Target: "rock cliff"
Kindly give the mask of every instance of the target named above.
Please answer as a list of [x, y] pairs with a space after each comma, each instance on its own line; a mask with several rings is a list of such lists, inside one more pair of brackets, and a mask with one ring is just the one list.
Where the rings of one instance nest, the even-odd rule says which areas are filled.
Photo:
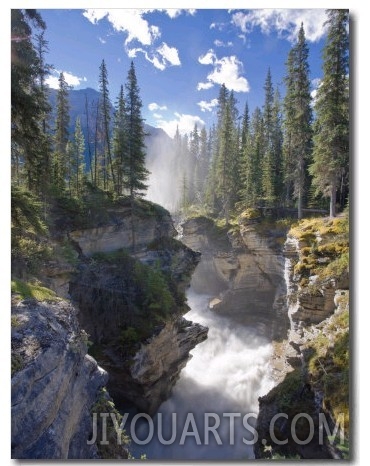
[[101, 365], [109, 372], [108, 389], [115, 400], [122, 406], [129, 402], [141, 410], [153, 414], [159, 406], [168, 396], [188, 358], [192, 348], [207, 337], [207, 329], [199, 325], [184, 321], [182, 316], [187, 310], [185, 292], [195, 267], [199, 261], [199, 254], [173, 238], [177, 233], [168, 211], [148, 203], [135, 210], [134, 227], [133, 232], [130, 206], [124, 206], [109, 210], [108, 214], [98, 227], [70, 230], [67, 235], [81, 255], [76, 272], [71, 276], [69, 292], [80, 311], [78, 317], [81, 325], [90, 336], [93, 343], [92, 351]]
[[31, 299], [15, 303], [12, 307], [12, 394], [11, 409], [12, 431], [12, 458], [53, 459], [88, 459], [99, 458], [97, 446], [87, 444], [92, 431], [92, 406], [96, 402], [99, 390], [107, 383], [108, 375], [87, 352], [85, 334], [78, 325], [75, 307], [64, 301], [54, 302], [38, 302]]
[[[174, 239], [176, 232], [171, 217], [165, 209], [146, 201], [136, 201], [133, 216], [128, 200], [113, 202], [102, 193], [93, 191], [80, 203], [66, 199], [56, 201], [49, 212], [50, 236], [47, 241], [54, 254], [42, 264], [37, 272], [37, 280], [68, 300], [72, 299], [73, 305], [68, 301], [46, 302], [14, 300], [12, 323], [12, 453], [13, 458], [85, 459], [97, 458], [127, 458], [128, 452], [123, 448], [116, 449], [86, 442], [92, 435], [92, 410], [98, 408], [110, 413], [114, 403], [124, 409], [130, 403], [152, 415], [164, 399], [168, 397], [189, 357], [192, 348], [207, 337], [207, 328], [185, 320], [182, 316], [188, 310], [185, 295], [193, 271], [199, 261], [199, 254]], [[112, 400], [104, 390], [106, 385], [111, 389]], [[90, 348], [87, 355], [86, 342]]]
[[284, 260], [281, 253], [273, 247], [271, 241], [257, 232], [256, 223], [240, 218], [237, 226], [231, 229], [217, 227], [213, 221], [207, 218], [201, 217], [187, 221], [183, 226], [184, 242], [193, 249], [201, 251], [204, 264], [207, 260], [207, 279], [202, 290], [202, 270], [198, 267], [193, 278], [200, 291], [215, 295], [210, 305], [213, 311], [250, 326], [255, 326], [256, 332], [270, 339], [281, 339], [286, 337], [289, 324], [285, 304]]
[[[285, 243], [285, 272], [287, 283], [288, 314], [290, 319], [290, 327], [287, 339], [276, 345], [272, 363], [277, 384], [268, 394], [259, 400], [260, 409], [257, 421], [258, 441], [254, 447], [256, 458], [270, 458], [276, 455], [288, 458], [300, 457], [306, 459], [333, 458], [337, 459], [348, 458], [349, 404], [349, 282], [348, 257], [348, 220], [344, 217], [337, 219], [305, 219], [290, 230]], [[311, 418], [312, 426], [301, 417], [299, 423], [293, 424], [293, 417], [302, 415]], [[272, 420], [282, 412], [286, 418], [281, 417], [270, 431]], [[322, 425], [322, 418], [326, 421], [329, 431], [338, 433], [329, 436]], [[301, 439], [312, 438], [307, 442], [298, 442], [293, 438], [292, 431]], [[286, 442], [278, 444], [275, 438]]]

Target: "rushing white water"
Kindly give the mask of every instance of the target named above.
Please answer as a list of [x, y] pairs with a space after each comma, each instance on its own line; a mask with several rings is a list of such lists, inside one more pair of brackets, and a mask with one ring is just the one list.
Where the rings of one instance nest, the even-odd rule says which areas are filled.
[[[218, 459], [229, 460], [253, 458], [253, 445], [246, 445], [242, 439], [253, 440], [252, 430], [257, 416], [258, 410], [258, 397], [266, 393], [273, 385], [269, 370], [269, 361], [272, 351], [271, 342], [256, 334], [254, 329], [234, 323], [230, 319], [218, 316], [208, 308], [210, 296], [197, 294], [190, 288], [188, 294], [188, 300], [191, 310], [185, 317], [189, 320], [203, 324], [209, 328], [208, 339], [197, 346], [192, 352], [192, 358], [181, 373], [180, 379], [174, 388], [171, 398], [162, 404], [159, 411], [164, 429], [163, 437], [168, 440], [173, 432], [171, 415], [175, 412], [177, 417], [176, 438], [171, 444], [164, 445], [158, 440], [157, 427], [150, 443], [134, 447], [134, 453], [146, 453], [148, 459], [171, 459], [175, 460], [188, 459], [196, 460], [205, 459]], [[219, 416], [220, 425], [217, 429], [218, 438], [213, 434], [205, 435], [205, 425], [213, 426]], [[148, 425], [144, 422], [137, 430], [137, 436], [142, 439], [148, 438]], [[185, 427], [185, 432], [197, 431], [199, 437], [189, 434], [183, 438], [183, 445], [179, 445]], [[247, 427], [243, 425], [243, 417], [250, 413], [255, 413], [246, 421]], [[186, 425], [190, 412], [194, 416], [195, 426], [192, 422]], [[154, 419], [154, 427], [159, 422], [158, 413]], [[205, 413], [212, 413], [209, 421]]]

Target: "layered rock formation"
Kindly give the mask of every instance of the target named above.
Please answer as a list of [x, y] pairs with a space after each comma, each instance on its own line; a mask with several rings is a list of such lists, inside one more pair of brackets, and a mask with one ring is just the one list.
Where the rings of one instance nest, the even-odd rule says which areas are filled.
[[289, 324], [285, 304], [286, 291], [284, 277], [284, 260], [281, 253], [272, 247], [271, 242], [256, 231], [256, 222], [241, 220], [238, 228], [230, 231], [220, 231], [211, 220], [201, 217], [187, 221], [183, 226], [184, 242], [191, 248], [202, 252], [203, 262], [207, 262], [207, 275], [206, 286], [202, 290], [202, 271], [199, 267], [195, 273], [194, 278], [195, 286], [202, 292], [208, 292], [216, 295], [210, 304], [213, 311], [231, 318], [239, 322], [256, 328], [256, 332], [270, 339], [280, 339], [286, 337]]
[[[207, 337], [207, 328], [185, 320], [182, 316], [187, 310], [185, 291], [200, 255], [174, 239], [177, 233], [168, 212], [159, 206], [143, 201], [136, 202], [134, 217], [128, 202], [113, 203], [102, 198], [102, 194], [92, 193], [99, 200], [96, 210], [85, 207], [79, 210], [57, 203], [50, 214], [52, 222], [51, 231], [55, 255], [39, 271], [38, 278], [58, 294], [73, 300], [77, 308], [66, 302], [47, 303], [34, 301], [15, 302], [12, 341], [12, 352], [14, 373], [12, 377], [12, 457], [17, 458], [81, 459], [100, 458], [125, 458], [129, 455], [125, 449], [102, 451], [99, 445], [86, 443], [92, 436], [92, 410], [101, 405], [101, 388], [109, 384], [115, 404], [123, 407], [132, 402], [138, 409], [153, 414], [170, 393], [189, 357], [190, 350]], [[87, 354], [86, 341], [92, 346], [96, 360]], [[109, 401], [102, 407], [108, 411], [113, 404]]]
[[86, 459], [99, 458], [96, 444], [87, 444], [92, 431], [92, 407], [96, 400], [99, 389], [107, 383], [108, 375], [87, 352], [84, 334], [77, 322], [75, 308], [66, 302], [48, 303], [28, 300], [19, 302], [12, 306], [12, 394], [11, 409], [12, 431], [12, 458], [53, 459]]
[[[184, 321], [182, 316], [187, 310], [184, 293], [189, 284], [191, 275], [199, 260], [199, 254], [172, 238], [177, 234], [168, 211], [156, 210], [153, 215], [138, 217], [135, 222], [135, 251], [132, 250], [131, 212], [124, 208], [113, 212], [108, 223], [97, 228], [73, 231], [69, 234], [84, 258], [80, 263], [78, 273], [71, 279], [70, 292], [79, 309], [79, 321], [93, 342], [97, 360], [110, 374], [108, 386], [111, 395], [122, 406], [129, 402], [134, 404], [138, 409], [153, 414], [170, 393], [194, 346], [206, 338], [207, 329], [199, 325]], [[163, 310], [167, 303], [161, 300], [161, 294], [172, 295], [171, 309]], [[134, 261], [151, 267], [155, 272], [149, 276]], [[153, 292], [158, 293], [158, 299], [153, 298]], [[141, 283], [145, 279], [154, 283]]]
[[129, 249], [135, 246], [135, 252], [146, 248], [151, 242], [175, 236], [177, 233], [173, 225], [172, 219], [167, 211], [159, 210], [148, 215], [142, 214], [131, 217], [131, 208], [127, 207], [121, 207], [110, 211], [108, 221], [101, 225], [91, 228], [73, 230], [68, 234], [71, 240], [77, 243], [82, 253], [88, 257], [98, 252], [108, 253], [124, 247]]
[[[317, 257], [316, 249], [291, 233], [287, 238], [285, 246], [288, 311], [291, 325], [287, 339], [275, 347], [275, 352], [272, 363], [277, 384], [268, 394], [259, 400], [259, 413], [257, 421], [258, 442], [254, 446], [256, 458], [269, 458], [277, 454], [289, 458], [320, 459], [328, 458], [342, 459], [346, 448], [344, 434], [348, 437], [348, 409], [349, 405], [348, 384], [348, 360], [349, 342], [348, 338], [349, 284], [348, 270], [343, 270], [338, 276], [324, 279], [318, 275], [312, 274], [303, 280], [300, 272], [308, 262], [308, 253], [316, 256], [316, 272], [322, 264], [329, 264], [333, 257]], [[329, 438], [322, 423], [324, 418], [330, 432], [335, 432], [338, 424], [340, 434], [334, 439], [335, 435]], [[271, 432], [272, 421], [279, 413], [283, 414]], [[340, 240], [341, 249], [348, 239], [344, 235]], [[321, 244], [326, 242], [318, 233], [315, 236]], [[299, 423], [293, 424], [294, 416], [301, 416]], [[285, 444], [278, 444], [274, 439], [284, 440]], [[298, 435], [299, 442], [293, 437], [292, 432]], [[328, 241], [333, 242], [333, 236], [331, 232]], [[304, 416], [311, 418], [311, 426]], [[321, 251], [332, 250], [324, 247]], [[299, 441], [309, 439], [308, 443]]]

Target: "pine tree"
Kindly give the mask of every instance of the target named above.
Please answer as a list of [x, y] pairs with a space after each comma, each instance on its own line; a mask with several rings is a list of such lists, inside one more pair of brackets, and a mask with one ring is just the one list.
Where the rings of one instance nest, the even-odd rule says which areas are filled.
[[199, 185], [197, 177], [197, 173], [199, 160], [200, 142], [200, 137], [197, 124], [195, 123], [193, 130], [190, 134], [189, 143], [189, 154], [188, 185], [190, 201], [195, 202], [199, 201]]
[[242, 182], [243, 180], [242, 198], [247, 207], [255, 208], [259, 205], [262, 191], [262, 168], [265, 143], [264, 138], [264, 124], [262, 110], [257, 106], [252, 115], [249, 134], [244, 152], [243, 169]]
[[44, 130], [44, 122], [49, 109], [45, 97], [45, 90], [40, 80], [41, 76], [45, 77], [48, 72], [48, 67], [43, 61], [43, 54], [34, 46], [32, 41], [34, 28], [42, 32], [47, 28], [38, 11], [30, 9], [25, 10], [17, 9], [11, 9], [11, 148], [12, 170], [12, 182], [19, 184], [26, 184], [29, 189], [37, 193], [43, 192], [46, 186], [44, 173], [48, 173], [48, 136]]
[[60, 73], [59, 78], [59, 86], [57, 96], [57, 107], [54, 134], [54, 148], [52, 165], [53, 171], [53, 179], [55, 187], [60, 191], [64, 191], [67, 172], [67, 145], [69, 138], [69, 130], [70, 116], [69, 112], [70, 108], [69, 101], [69, 87], [64, 77], [64, 73]]
[[141, 114], [142, 102], [140, 96], [135, 70], [133, 62], [131, 62], [131, 66], [129, 70], [126, 85], [126, 117], [127, 133], [128, 137], [127, 142], [127, 155], [125, 159], [123, 170], [124, 176], [124, 188], [128, 189], [130, 197], [133, 199], [137, 196], [142, 196], [147, 188], [145, 181], [147, 180], [149, 173], [145, 166], [145, 159], [146, 155], [144, 138], [145, 136], [143, 120]]
[[293, 197], [297, 200], [298, 210], [298, 218], [302, 218], [303, 203], [308, 190], [307, 181], [307, 166], [310, 161], [312, 153], [312, 127], [311, 129], [312, 116], [308, 58], [308, 48], [305, 37], [303, 23], [299, 31], [297, 44], [291, 50], [288, 57], [286, 83], [286, 96], [284, 101], [285, 117], [286, 144], [285, 155], [286, 163], [285, 165], [286, 171], [285, 175], [287, 179], [288, 183], [292, 182], [293, 188]]
[[264, 87], [265, 93], [265, 97], [263, 109], [264, 133], [264, 142], [265, 144], [262, 163], [262, 195], [267, 205], [273, 205], [275, 200], [275, 166], [274, 153], [272, 145], [273, 139], [273, 107], [274, 93], [270, 68], [269, 67]]
[[84, 136], [82, 131], [80, 118], [78, 116], [75, 124], [75, 128], [73, 140], [70, 144], [70, 163], [71, 167], [70, 178], [70, 191], [72, 196], [78, 197], [81, 193], [83, 182], [85, 178], [85, 164], [84, 160], [85, 144]]
[[313, 163], [310, 167], [310, 172], [313, 177], [313, 184], [317, 191], [330, 199], [330, 216], [334, 217], [336, 213], [336, 206], [339, 184], [346, 184], [346, 189], [348, 193], [349, 165], [349, 84], [348, 80], [349, 64], [349, 46], [348, 27], [349, 15], [348, 10], [327, 10], [328, 19], [327, 23], [329, 27], [326, 43], [323, 52], [323, 67], [324, 75], [317, 92], [315, 107], [317, 118], [315, 124]]
[[121, 86], [119, 95], [116, 103], [114, 123], [113, 142], [114, 170], [116, 174], [116, 185], [115, 190], [117, 195], [121, 195], [123, 192], [124, 169], [128, 135], [127, 136], [126, 119], [126, 113], [123, 84]]
[[107, 70], [104, 59], [103, 59], [99, 69], [100, 70], [99, 81], [99, 85], [101, 96], [101, 114], [102, 118], [104, 135], [103, 164], [103, 185], [104, 189], [108, 189], [108, 171], [110, 175], [112, 181], [114, 189], [116, 189], [116, 183], [113, 165], [111, 146], [111, 133], [110, 129], [111, 115], [111, 111], [108, 86], [109, 84]]
[[274, 197], [279, 206], [283, 200], [284, 194], [283, 185], [284, 187], [283, 178], [283, 136], [282, 125], [281, 104], [281, 100], [279, 91], [277, 88], [275, 91], [272, 109], [272, 124], [271, 145], [273, 157], [273, 167], [272, 169], [274, 182]]

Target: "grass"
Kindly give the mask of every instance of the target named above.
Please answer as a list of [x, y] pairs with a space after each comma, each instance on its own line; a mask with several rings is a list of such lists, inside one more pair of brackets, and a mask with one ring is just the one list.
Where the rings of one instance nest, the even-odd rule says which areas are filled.
[[23, 300], [28, 298], [32, 298], [38, 301], [58, 301], [62, 298], [57, 297], [55, 292], [47, 288], [37, 284], [33, 284], [17, 279], [11, 280], [11, 292], [19, 296], [20, 299]]

